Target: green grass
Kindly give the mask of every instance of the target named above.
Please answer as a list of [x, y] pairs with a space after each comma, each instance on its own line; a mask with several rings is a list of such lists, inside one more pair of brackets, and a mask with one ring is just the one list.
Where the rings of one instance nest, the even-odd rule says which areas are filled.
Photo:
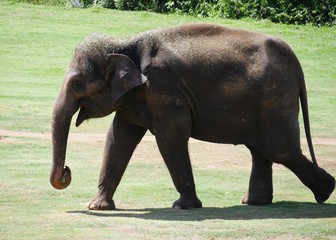
[[[191, 143], [191, 155], [198, 194], [205, 208], [191, 211], [178, 211], [170, 209], [171, 204], [178, 196], [154, 142], [143, 142], [135, 153], [115, 196], [118, 211], [108, 212], [90, 212], [85, 210], [85, 203], [95, 196], [103, 149], [103, 142], [71, 142], [68, 147], [67, 161], [73, 172], [73, 182], [66, 191], [53, 190], [48, 181], [51, 164], [51, 141], [29, 137], [0, 137], [0, 239], [224, 239], [336, 239], [336, 202], [335, 193], [325, 205], [314, 204], [312, 195], [291, 172], [280, 166], [274, 167], [274, 205], [255, 207], [239, 205], [239, 200], [247, 188], [251, 164], [248, 152], [242, 147], [224, 146], [196, 143]], [[336, 80], [336, 32], [335, 28], [318, 28], [306, 26], [293, 26], [274, 24], [267, 21], [208, 19], [199, 19], [175, 15], [162, 15], [145, 12], [122, 12], [96, 8], [79, 9], [18, 4], [2, 1], [0, 5], [0, 129], [34, 132], [49, 132], [51, 109], [63, 80], [64, 74], [76, 44], [89, 34], [98, 32], [120, 37], [127, 37], [146, 30], [164, 27], [186, 22], [205, 21], [276, 35], [288, 42], [297, 54], [304, 68], [308, 90], [313, 136], [336, 138]], [[315, 145], [320, 164], [336, 176], [335, 156], [335, 146]], [[71, 132], [106, 132], [112, 117], [90, 121], [77, 129], [72, 128]]]
[[[67, 190], [59, 191], [52, 189], [48, 182], [48, 173], [50, 166], [50, 147], [48, 141], [29, 138], [13, 139], [0, 145], [1, 170], [0, 181], [1, 196], [0, 203], [0, 232], [3, 239], [220, 239], [227, 238], [242, 239], [246, 238], [253, 239], [336, 239], [336, 200], [334, 196], [325, 204], [321, 205], [314, 203], [312, 194], [287, 170], [279, 166], [274, 167], [274, 204], [256, 207], [240, 205], [239, 201], [247, 186], [250, 164], [247, 151], [243, 147], [221, 146], [213, 144], [191, 143], [191, 150], [198, 193], [204, 204], [204, 208], [190, 211], [179, 211], [168, 208], [178, 196], [174, 189], [166, 168], [160, 159], [155, 145], [150, 142], [144, 142], [135, 153], [115, 197], [116, 204], [119, 210], [110, 212], [87, 211], [83, 205], [96, 194], [96, 184], [99, 173], [102, 143], [73, 143], [69, 145], [68, 161], [73, 171], [73, 182]], [[335, 155], [335, 147], [325, 147], [324, 151]], [[325, 163], [328, 157], [323, 157], [321, 163]], [[207, 163], [204, 163], [204, 156], [208, 156]], [[331, 172], [336, 173], [336, 169], [334, 165]], [[235, 162], [227, 162], [231, 158]]]

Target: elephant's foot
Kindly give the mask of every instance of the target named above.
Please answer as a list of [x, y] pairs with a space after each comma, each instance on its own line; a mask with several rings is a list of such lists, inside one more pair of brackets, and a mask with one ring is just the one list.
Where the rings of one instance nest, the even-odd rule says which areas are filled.
[[241, 202], [242, 204], [255, 205], [262, 205], [271, 204], [272, 202], [273, 197], [272, 194], [255, 194], [247, 193], [242, 197]]
[[106, 197], [98, 195], [85, 206], [87, 206], [89, 210], [116, 210], [114, 202], [111, 198], [111, 200], [107, 200]]
[[175, 201], [172, 207], [175, 209], [189, 209], [200, 208], [202, 207], [202, 203], [196, 196], [194, 197], [186, 196], [182, 196], [176, 201]]
[[316, 183], [313, 189], [312, 190], [314, 194], [315, 198], [318, 203], [324, 203], [330, 196], [334, 190], [335, 188], [335, 178], [333, 177], [324, 170], [319, 168], [318, 168], [316, 172], [316, 179], [317, 177]]

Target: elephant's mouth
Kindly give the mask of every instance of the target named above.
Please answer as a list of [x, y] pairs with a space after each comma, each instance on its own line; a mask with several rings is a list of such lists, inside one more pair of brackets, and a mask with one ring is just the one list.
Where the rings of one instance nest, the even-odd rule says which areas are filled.
[[77, 117], [76, 123], [76, 127], [79, 127], [87, 118], [88, 120], [88, 116], [87, 115], [84, 107], [81, 107], [79, 113]]
[[[102, 106], [100, 105], [95, 107], [91, 106], [93, 105], [85, 106], [84, 105], [80, 107], [80, 110], [77, 117], [76, 123], [76, 127], [78, 127], [86, 120], [90, 118], [99, 118], [104, 117], [108, 115], [113, 112], [113, 108], [112, 110], [108, 108], [106, 109]], [[97, 103], [96, 105], [98, 105]]]

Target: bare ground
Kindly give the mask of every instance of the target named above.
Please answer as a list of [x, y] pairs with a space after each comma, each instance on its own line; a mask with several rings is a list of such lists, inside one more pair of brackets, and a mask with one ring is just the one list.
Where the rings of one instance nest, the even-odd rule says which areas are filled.
[[[192, 138], [189, 143], [190, 155], [194, 167], [217, 169], [216, 168], [235, 166], [233, 167], [244, 168], [251, 166], [251, 161], [246, 161], [251, 158], [249, 151], [243, 146], [235, 146], [228, 144], [217, 144], [199, 141]], [[334, 157], [336, 154], [336, 138], [313, 138], [313, 141], [318, 158], [318, 162], [320, 166], [329, 170], [336, 171], [336, 166]], [[0, 130], [0, 143], [8, 143], [6, 144], [25, 142], [29, 139], [34, 140], [40, 140], [51, 141], [51, 132], [31, 132], [4, 130]], [[159, 151], [156, 145], [155, 138], [153, 135], [146, 135], [143, 139], [134, 153], [132, 157], [139, 160], [142, 162], [155, 162], [161, 158]], [[68, 141], [70, 143], [82, 143], [100, 146], [104, 145], [106, 134], [98, 133], [70, 133]], [[307, 144], [305, 138], [302, 138], [301, 141], [304, 154], [309, 156]], [[282, 167], [281, 165], [277, 165], [274, 167]]]
[[[25, 132], [21, 131], [1, 130], [0, 128], [0, 142], [8, 142], [13, 141], [13, 138], [21, 137], [34, 138], [46, 140], [51, 140], [51, 132]], [[69, 142], [100, 142], [105, 141], [106, 134], [96, 133], [71, 133], [69, 136]], [[313, 138], [313, 143], [317, 145], [327, 145], [336, 146], [336, 138]], [[150, 135], [146, 135], [143, 140], [146, 141], [155, 141], [154, 136]], [[301, 143], [306, 145], [306, 139], [301, 137]], [[200, 142], [199, 140], [191, 139], [192, 142]]]

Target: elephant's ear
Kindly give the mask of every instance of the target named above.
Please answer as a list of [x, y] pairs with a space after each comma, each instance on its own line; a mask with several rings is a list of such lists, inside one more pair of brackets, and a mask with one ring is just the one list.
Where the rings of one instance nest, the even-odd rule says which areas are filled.
[[112, 102], [115, 102], [121, 97], [125, 94], [132, 89], [145, 83], [147, 79], [144, 75], [142, 75], [139, 69], [131, 59], [125, 55], [119, 54], [110, 54], [108, 57], [108, 63], [107, 72], [105, 76], [106, 80], [110, 81]]

